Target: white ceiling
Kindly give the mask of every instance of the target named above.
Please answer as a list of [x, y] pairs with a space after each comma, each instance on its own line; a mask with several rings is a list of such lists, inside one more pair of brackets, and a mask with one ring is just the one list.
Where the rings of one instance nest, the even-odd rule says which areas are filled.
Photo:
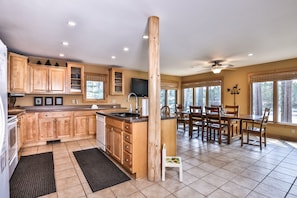
[[[60, 53], [66, 54], [64, 59], [78, 61], [91, 64], [117, 65], [135, 70], [148, 71], [148, 40], [144, 40], [142, 36], [147, 33], [147, 24], [149, 16], [158, 16], [160, 20], [160, 72], [164, 74], [183, 76], [201, 73], [210, 71], [209, 61], [216, 59], [222, 59], [236, 67], [287, 59], [297, 58], [297, 0], [188, 0], [184, 1], [178, 0], [20, 0], [0, 0], [0, 39], [8, 46], [9, 50], [31, 56], [58, 58]], [[71, 19], [78, 24], [74, 27], [70, 27], [66, 24]], [[62, 46], [62, 41], [69, 41], [69, 47]], [[123, 47], [130, 47], [128, 52], [123, 52]], [[249, 53], [253, 52], [254, 56], [248, 57]], [[113, 55], [117, 57], [115, 60], [111, 59]]]

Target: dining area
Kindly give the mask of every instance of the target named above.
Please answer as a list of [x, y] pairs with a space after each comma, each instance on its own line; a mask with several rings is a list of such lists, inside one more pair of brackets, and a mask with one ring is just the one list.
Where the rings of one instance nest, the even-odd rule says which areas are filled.
[[177, 120], [177, 129], [181, 130], [185, 133], [188, 132], [189, 139], [198, 138], [205, 142], [223, 144], [232, 144], [233, 141], [240, 140], [242, 146], [246, 144], [259, 146], [261, 151], [264, 144], [265, 148], [266, 146], [267, 133], [266, 133], [269, 114], [271, 109], [265, 108], [262, 115], [252, 115], [240, 114], [240, 105], [222, 105], [198, 106], [190, 105], [188, 112], [180, 108], [181, 105], [176, 104], [176, 108], [175, 113]]

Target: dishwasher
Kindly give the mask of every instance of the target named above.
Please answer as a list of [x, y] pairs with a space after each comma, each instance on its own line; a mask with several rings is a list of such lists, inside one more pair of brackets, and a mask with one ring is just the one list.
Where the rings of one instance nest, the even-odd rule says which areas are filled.
[[104, 152], [106, 151], [105, 146], [105, 122], [106, 124], [105, 120], [105, 116], [97, 112], [96, 115], [96, 140], [98, 148], [104, 151]]

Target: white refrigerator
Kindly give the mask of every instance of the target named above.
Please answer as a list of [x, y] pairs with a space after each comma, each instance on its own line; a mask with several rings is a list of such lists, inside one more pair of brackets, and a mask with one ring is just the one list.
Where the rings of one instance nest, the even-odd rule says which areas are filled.
[[8, 117], [7, 109], [8, 105], [7, 104], [7, 49], [5, 45], [3, 44], [1, 40], [0, 41], [0, 187], [1, 197], [5, 198], [9, 198], [9, 176], [8, 155], [8, 138], [7, 115]]

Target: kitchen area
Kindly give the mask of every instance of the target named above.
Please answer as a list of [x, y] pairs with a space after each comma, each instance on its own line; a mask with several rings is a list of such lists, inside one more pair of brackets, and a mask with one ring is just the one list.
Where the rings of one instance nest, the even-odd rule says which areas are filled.
[[[136, 90], [131, 90], [131, 79], [137, 77], [137, 79], [143, 79], [147, 78], [147, 73], [142, 72], [125, 70], [116, 68], [98, 67], [71, 62], [66, 62], [51, 59], [34, 57], [28, 57], [13, 53], [8, 53], [8, 113], [13, 121], [11, 123], [12, 133], [10, 142], [14, 143], [12, 146], [14, 154], [11, 154], [11, 169], [10, 174], [11, 176], [20, 156], [15, 153], [19, 153], [23, 148], [27, 148], [55, 143], [81, 140], [96, 139], [97, 147], [105, 152], [135, 178], [142, 178], [147, 176], [147, 160], [148, 110], [148, 102], [149, 98], [143, 95], [139, 95]], [[83, 96], [86, 88], [85, 81], [85, 73], [90, 73], [90, 71], [94, 72], [103, 73], [108, 76], [109, 91], [104, 102], [97, 101], [86, 101]], [[162, 144], [166, 142], [168, 154], [176, 155], [176, 120], [173, 115], [168, 117], [162, 117]], [[57, 62], [54, 66], [47, 64]]]

